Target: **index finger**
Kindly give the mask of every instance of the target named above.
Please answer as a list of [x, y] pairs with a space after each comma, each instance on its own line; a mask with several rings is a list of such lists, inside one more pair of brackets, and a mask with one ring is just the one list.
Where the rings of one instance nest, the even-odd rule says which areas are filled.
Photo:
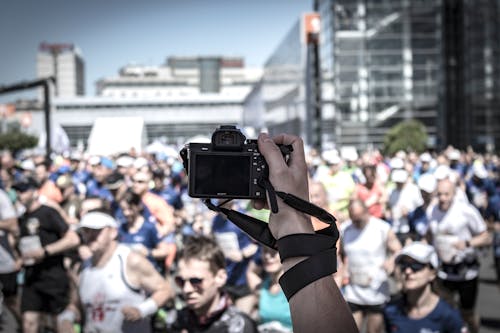
[[274, 137], [273, 140], [276, 144], [289, 145], [293, 146], [293, 150], [290, 155], [290, 167], [294, 167], [296, 166], [300, 168], [306, 166], [305, 158], [304, 145], [303, 140], [299, 137], [294, 135], [286, 134], [281, 134]]

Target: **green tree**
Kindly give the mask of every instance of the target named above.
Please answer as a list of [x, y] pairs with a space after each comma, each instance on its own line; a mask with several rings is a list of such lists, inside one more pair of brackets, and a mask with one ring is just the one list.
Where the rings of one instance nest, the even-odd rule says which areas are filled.
[[15, 155], [19, 151], [23, 149], [27, 149], [32, 148], [36, 146], [38, 142], [38, 138], [34, 136], [23, 133], [17, 128], [13, 127], [8, 129], [8, 131], [4, 133], [0, 133], [0, 149], [4, 150], [9, 150]]
[[384, 153], [391, 156], [400, 150], [409, 151], [416, 151], [417, 153], [421, 153], [426, 149], [428, 138], [427, 132], [425, 126], [420, 121], [414, 120], [406, 120], [395, 125], [387, 132], [384, 138]]

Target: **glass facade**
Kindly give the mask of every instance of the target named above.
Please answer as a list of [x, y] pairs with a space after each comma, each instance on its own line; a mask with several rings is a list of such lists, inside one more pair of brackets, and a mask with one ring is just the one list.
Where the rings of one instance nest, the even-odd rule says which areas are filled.
[[335, 111], [323, 112], [325, 118], [331, 116], [331, 121], [325, 119], [324, 138], [341, 145], [353, 145], [363, 148], [373, 145], [380, 146], [387, 128], [404, 119], [418, 119], [425, 123], [431, 137], [435, 139], [437, 130], [435, 120], [438, 112], [439, 76], [441, 65], [441, 37], [442, 33], [441, 10], [441, 2], [434, 0], [411, 1], [407, 0], [324, 0], [319, 2], [319, 10], [322, 20], [321, 59], [323, 86], [329, 87], [327, 82], [332, 82], [332, 86], [324, 96], [327, 108]]
[[[321, 17], [319, 52], [321, 88], [321, 133], [324, 146], [354, 146], [360, 149], [382, 146], [385, 134], [395, 124], [407, 119], [417, 119], [426, 126], [431, 147], [442, 148], [450, 144], [462, 149], [471, 146], [481, 150], [500, 146], [500, 43], [499, 0], [314, 0], [312, 4]], [[308, 59], [308, 51], [301, 37], [301, 24], [297, 23], [266, 63], [260, 94], [263, 101], [263, 124], [272, 131], [291, 131], [309, 139], [308, 130], [314, 120], [307, 111], [311, 63]]]

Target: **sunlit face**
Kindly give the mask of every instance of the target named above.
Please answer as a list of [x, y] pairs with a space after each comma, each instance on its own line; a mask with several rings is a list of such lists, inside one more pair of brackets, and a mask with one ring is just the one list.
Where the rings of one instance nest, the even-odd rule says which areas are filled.
[[410, 257], [405, 256], [399, 260], [396, 266], [396, 274], [401, 281], [403, 290], [407, 291], [420, 289], [431, 283], [435, 279], [436, 275], [434, 270], [427, 264], [421, 263]]
[[224, 268], [214, 274], [210, 269], [209, 262], [196, 259], [185, 260], [181, 259], [178, 264], [178, 273], [176, 279], [176, 283], [183, 295], [187, 306], [191, 309], [199, 313], [207, 313], [217, 300], [220, 288], [223, 287], [227, 279], [227, 274]]
[[323, 208], [328, 206], [328, 200], [327, 193], [324, 187], [321, 183], [314, 182], [310, 184], [310, 199], [313, 204]]
[[140, 195], [148, 191], [149, 187], [149, 183], [151, 179], [150, 175], [148, 173], [140, 171], [140, 172], [135, 173], [133, 177], [132, 178], [133, 183], [132, 187], [132, 191], [137, 194]]
[[348, 212], [349, 210], [349, 216], [352, 222], [355, 226], [360, 226], [366, 219], [367, 215], [366, 211], [362, 205], [358, 203], [354, 203], [349, 206]]
[[455, 186], [450, 180], [446, 179], [438, 182], [437, 190], [437, 194], [438, 202], [440, 210], [445, 211], [447, 211], [450, 207], [453, 201], [453, 200], [455, 193]]

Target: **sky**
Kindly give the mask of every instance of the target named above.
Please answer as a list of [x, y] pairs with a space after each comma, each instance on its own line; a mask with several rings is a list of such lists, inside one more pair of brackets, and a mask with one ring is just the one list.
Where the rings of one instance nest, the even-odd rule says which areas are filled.
[[[168, 56], [222, 55], [243, 57], [247, 66], [262, 66], [267, 59], [303, 13], [312, 11], [313, 0], [123, 0], [1, 0], [0, 5], [0, 87], [36, 79], [36, 54], [40, 42], [57, 43], [71, 43], [80, 48], [85, 64], [85, 96], [95, 95], [95, 82], [101, 78], [116, 75], [121, 67], [130, 63], [156, 66], [164, 63]], [[0, 94], [0, 103], [12, 102], [18, 98], [36, 96], [35, 89], [21, 94]]]

